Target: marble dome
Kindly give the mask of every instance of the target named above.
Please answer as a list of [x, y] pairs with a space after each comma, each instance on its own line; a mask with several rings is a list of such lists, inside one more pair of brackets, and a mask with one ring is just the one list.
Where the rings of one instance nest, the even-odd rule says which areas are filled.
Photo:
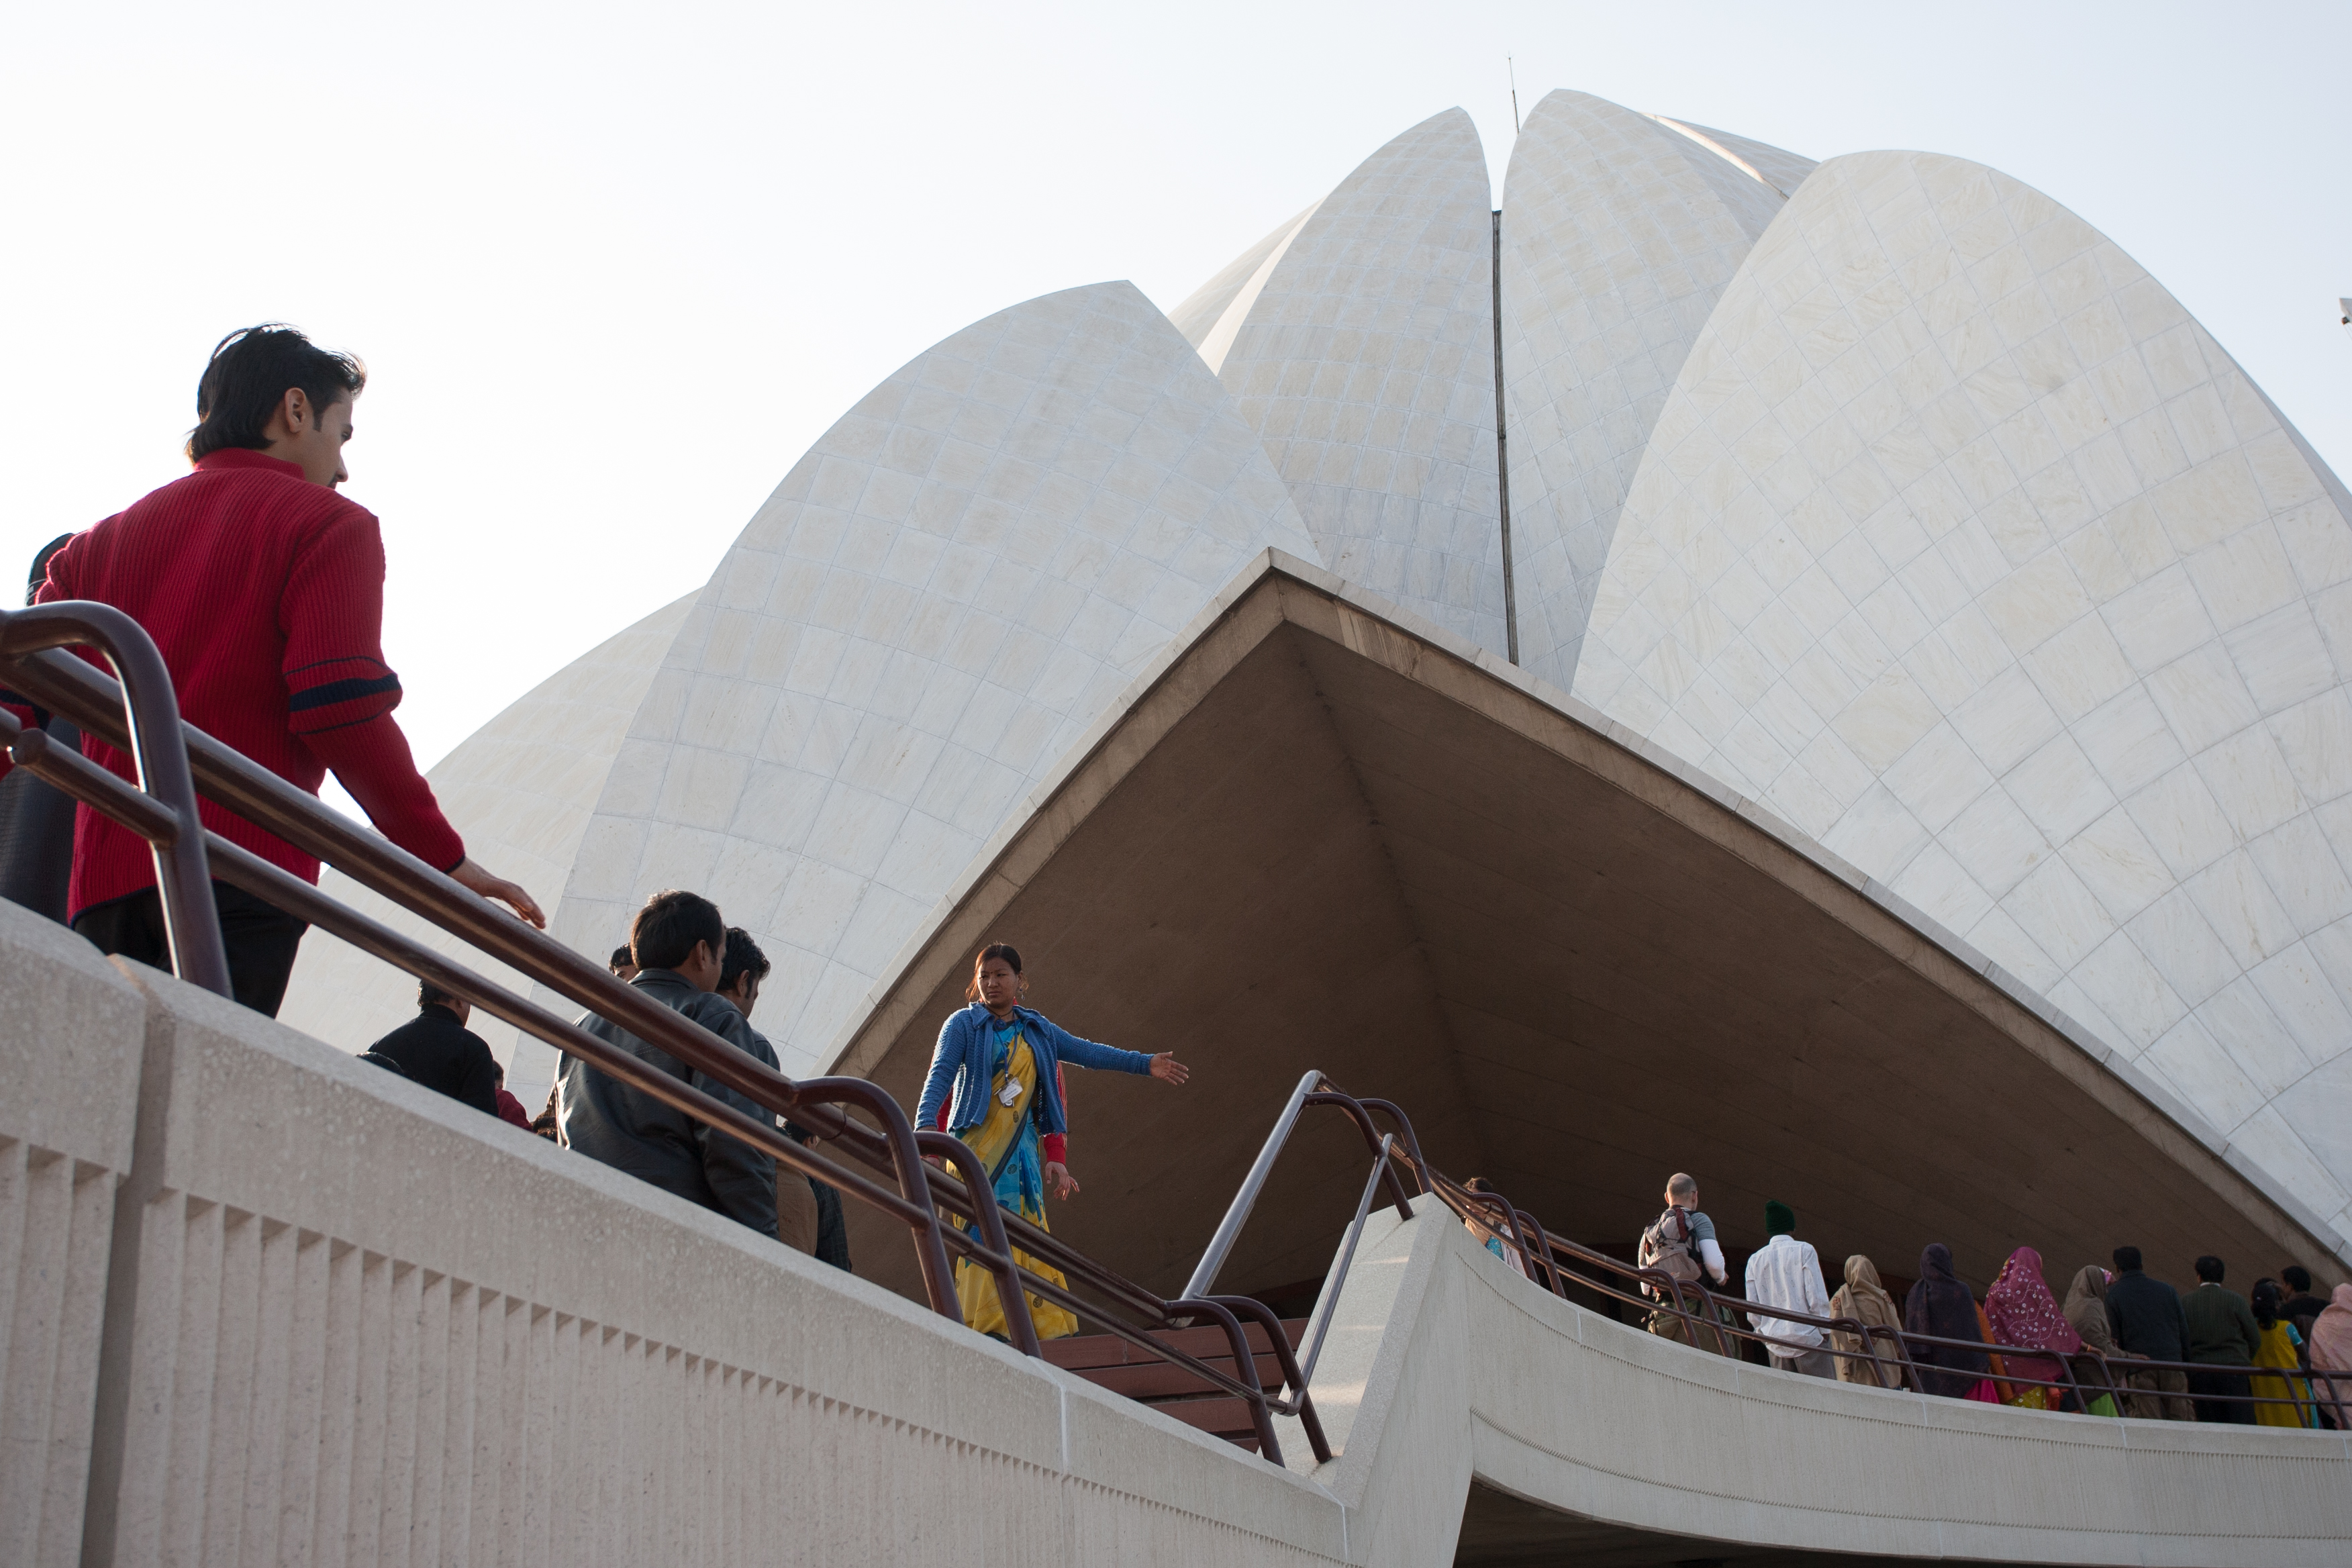
[[[2223, 348], [2130, 257], [2055, 202], [1995, 170], [1934, 153], [1865, 151], [1818, 163], [1737, 135], [1559, 90], [1537, 105], [1510, 152], [1499, 214], [1476, 131], [1458, 108], [1409, 129], [1171, 310], [1113, 281], [1018, 303], [944, 340], [890, 375], [799, 458], [697, 594], [619, 633], [496, 718], [430, 773], [474, 857], [549, 896], [555, 935], [601, 956], [647, 893], [673, 885], [707, 890], [777, 963], [759, 1020], [795, 1074], [832, 1067], [911, 954], [1110, 724], [1279, 552], [1321, 567], [1685, 763], [1911, 907], [1930, 941], [2011, 979], [2348, 1258], [2352, 1201], [2352, 496]], [[405, 1010], [407, 981], [315, 933], [297, 967], [283, 1018], [356, 1051]], [[514, 1089], [536, 1108], [553, 1054], [494, 1027]], [[411, 930], [418, 926], [331, 873], [330, 891]]]

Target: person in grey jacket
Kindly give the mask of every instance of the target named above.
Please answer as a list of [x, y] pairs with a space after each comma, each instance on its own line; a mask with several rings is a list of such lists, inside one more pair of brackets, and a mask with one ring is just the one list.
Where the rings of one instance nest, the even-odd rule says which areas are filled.
[[[772, 1239], [778, 1235], [774, 1160], [771, 1155], [664, 1104], [574, 1058], [565, 1057], [559, 1070], [557, 1119], [560, 1141], [571, 1148], [731, 1218]], [[715, 994], [722, 971], [728, 930], [716, 904], [692, 892], [667, 890], [655, 894], [632, 920], [630, 947], [639, 971], [630, 984], [767, 1066], [779, 1066], [774, 1051], [732, 1003]], [[772, 1115], [755, 1102], [598, 1015], [581, 1018], [582, 1028], [758, 1121], [772, 1123]]]

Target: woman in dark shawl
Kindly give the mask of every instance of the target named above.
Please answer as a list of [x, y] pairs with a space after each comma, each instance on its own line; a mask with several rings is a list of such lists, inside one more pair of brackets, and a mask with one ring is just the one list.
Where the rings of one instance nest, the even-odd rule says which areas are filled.
[[[1904, 1323], [1906, 1332], [1983, 1344], [1973, 1295], [1953, 1272], [1951, 1250], [1945, 1244], [1927, 1245], [1921, 1256], [1918, 1278], [1906, 1297]], [[1914, 1344], [1908, 1347], [1921, 1379], [1924, 1393], [1965, 1399], [1988, 1373], [1990, 1363], [1986, 1352], [1956, 1346]]]

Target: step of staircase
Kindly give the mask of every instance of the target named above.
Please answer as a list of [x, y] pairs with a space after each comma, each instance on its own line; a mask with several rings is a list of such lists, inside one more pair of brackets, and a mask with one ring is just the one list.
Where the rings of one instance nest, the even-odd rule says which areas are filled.
[[[1100, 1334], [1046, 1341], [1043, 1346], [1045, 1360], [1108, 1390], [1154, 1407], [1198, 1429], [1255, 1453], [1259, 1446], [1248, 1402], [1227, 1394], [1186, 1370], [1164, 1361], [1115, 1335]], [[1231, 1376], [1236, 1365], [1229, 1340], [1221, 1326], [1160, 1331], [1151, 1336]], [[1271, 1393], [1280, 1392], [1283, 1374], [1264, 1326], [1250, 1321], [1243, 1325], [1260, 1384]], [[1283, 1321], [1285, 1335], [1295, 1352], [1307, 1322], [1302, 1318]]]

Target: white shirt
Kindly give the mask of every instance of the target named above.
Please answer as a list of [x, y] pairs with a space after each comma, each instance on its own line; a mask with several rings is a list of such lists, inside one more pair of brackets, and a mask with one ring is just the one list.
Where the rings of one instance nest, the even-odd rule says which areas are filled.
[[[1749, 1300], [1824, 1319], [1832, 1314], [1815, 1248], [1785, 1233], [1771, 1236], [1767, 1247], [1751, 1254], [1746, 1265], [1745, 1293]], [[1824, 1330], [1751, 1312], [1751, 1324], [1783, 1353], [1792, 1356], [1820, 1348], [1824, 1343]]]

